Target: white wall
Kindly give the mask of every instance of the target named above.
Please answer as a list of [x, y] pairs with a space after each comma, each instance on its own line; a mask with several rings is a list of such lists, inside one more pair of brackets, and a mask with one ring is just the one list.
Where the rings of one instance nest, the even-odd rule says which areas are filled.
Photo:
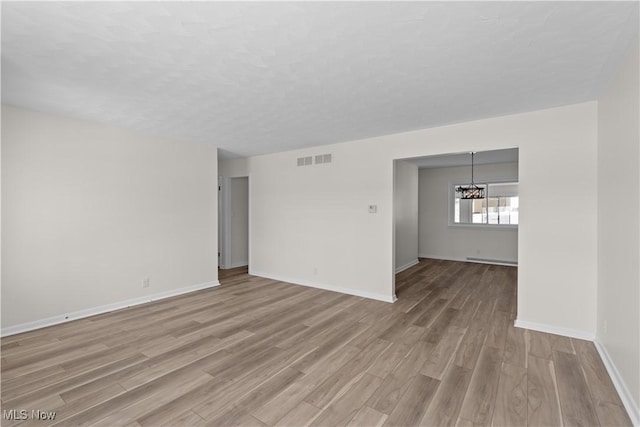
[[[520, 217], [519, 235], [518, 322], [523, 325], [586, 337], [594, 336], [596, 323], [596, 170], [597, 109], [595, 101], [581, 104], [313, 148], [249, 158], [247, 165], [252, 178], [251, 205], [251, 267], [254, 274], [342, 289], [348, 292], [391, 300], [394, 276], [393, 251], [393, 160], [456, 152], [480, 151], [519, 147]], [[296, 167], [296, 157], [333, 152], [334, 162], [328, 165]], [[572, 188], [571, 198], [557, 188], [566, 183], [580, 183]], [[368, 204], [378, 204], [378, 214], [368, 214]]]
[[220, 176], [227, 177], [248, 176], [248, 158], [235, 158], [233, 159], [220, 159], [218, 163], [218, 172]]
[[[322, 147], [248, 158], [248, 165], [251, 178], [251, 222], [250, 273], [257, 275], [285, 280], [296, 283], [317, 286], [389, 301], [393, 301], [393, 224], [392, 216], [393, 170], [392, 159], [384, 149], [376, 148], [376, 144], [346, 143]], [[333, 163], [299, 167], [295, 165], [297, 157], [329, 153], [333, 155]], [[369, 204], [378, 204], [377, 214], [368, 213]]]
[[598, 102], [598, 311], [597, 340], [605, 349], [620, 375], [635, 407], [630, 412], [634, 415], [636, 423], [640, 423], [640, 297], [640, 191], [638, 185], [640, 181], [640, 130], [638, 43], [631, 50], [622, 69], [614, 78]]
[[394, 194], [395, 236], [395, 272], [401, 271], [418, 262], [418, 166], [408, 162], [398, 160], [395, 163]]
[[[424, 168], [419, 171], [419, 257], [436, 258], [465, 261], [467, 257], [471, 257], [513, 262], [517, 262], [518, 228], [507, 228], [468, 226], [461, 225], [449, 226], [450, 204], [450, 186], [457, 183], [468, 182], [470, 175], [470, 167], [448, 167], [444, 168]], [[474, 172], [476, 182], [482, 182], [507, 180], [518, 181], [518, 163], [502, 163], [487, 165], [475, 165]]]
[[[172, 141], [101, 125], [33, 112], [2, 105], [2, 329], [51, 317], [57, 317], [93, 308], [217, 281], [217, 151], [213, 146]], [[150, 287], [142, 289], [142, 280], [150, 277]]]
[[249, 196], [248, 189], [248, 177], [230, 178], [230, 246], [231, 268], [248, 265], [248, 200]]

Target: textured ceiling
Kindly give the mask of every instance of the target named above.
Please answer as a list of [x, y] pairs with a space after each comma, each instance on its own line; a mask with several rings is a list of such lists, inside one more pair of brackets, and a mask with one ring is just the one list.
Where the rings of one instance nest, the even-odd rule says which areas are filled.
[[2, 99], [5, 103], [134, 129], [179, 139], [213, 143], [230, 155], [254, 155], [416, 129], [591, 100], [595, 98], [621, 60], [637, 26], [637, 2], [476, 2], [238, 3], [174, 2], [43, 2], [2, 2]]

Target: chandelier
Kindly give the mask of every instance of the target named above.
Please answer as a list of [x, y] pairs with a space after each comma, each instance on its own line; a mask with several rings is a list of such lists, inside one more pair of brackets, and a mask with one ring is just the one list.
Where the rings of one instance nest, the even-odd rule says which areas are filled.
[[474, 180], [474, 156], [475, 152], [471, 152], [471, 185], [460, 185], [456, 187], [455, 191], [460, 194], [460, 199], [481, 199], [485, 198], [485, 188], [475, 185]]

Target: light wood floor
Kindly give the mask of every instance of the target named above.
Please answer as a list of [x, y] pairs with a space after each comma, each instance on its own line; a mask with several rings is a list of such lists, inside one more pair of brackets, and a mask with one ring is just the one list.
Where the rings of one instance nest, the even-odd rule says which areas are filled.
[[2, 410], [56, 411], [55, 421], [2, 420], [2, 425], [196, 425], [362, 425], [438, 425], [559, 425], [610, 426], [631, 424], [592, 343], [514, 328], [516, 289], [516, 268], [423, 259], [418, 265], [397, 276], [398, 302], [391, 304], [249, 276], [242, 269], [224, 273], [220, 287], [2, 339]]

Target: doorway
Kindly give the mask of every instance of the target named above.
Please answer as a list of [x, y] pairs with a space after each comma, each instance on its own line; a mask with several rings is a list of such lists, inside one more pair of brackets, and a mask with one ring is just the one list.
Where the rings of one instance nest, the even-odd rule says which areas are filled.
[[222, 177], [220, 183], [220, 191], [219, 230], [220, 234], [219, 245], [220, 249], [219, 264], [219, 269], [233, 269], [248, 266], [249, 262], [249, 177], [244, 175], [239, 177]]
[[[443, 261], [464, 262], [517, 266], [518, 254], [518, 212], [519, 152], [517, 148], [476, 152], [473, 156], [468, 152], [400, 159], [394, 161], [394, 250], [393, 265], [396, 274], [410, 269], [421, 260], [426, 259]], [[468, 186], [474, 178], [477, 185], [483, 189], [483, 198], [470, 200], [461, 196], [456, 190], [461, 186]], [[474, 159], [475, 175], [472, 179], [472, 163]]]

